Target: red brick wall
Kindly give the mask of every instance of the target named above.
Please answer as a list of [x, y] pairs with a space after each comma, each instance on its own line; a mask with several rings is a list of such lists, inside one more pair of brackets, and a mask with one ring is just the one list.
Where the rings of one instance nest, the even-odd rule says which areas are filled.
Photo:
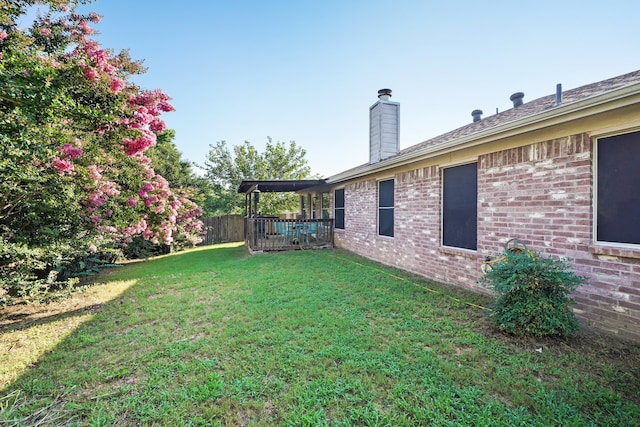
[[478, 159], [478, 252], [441, 248], [440, 243], [440, 228], [441, 174], [438, 165], [395, 174], [395, 238], [377, 236], [377, 185], [374, 179], [349, 183], [345, 188], [345, 230], [336, 230], [336, 244], [366, 257], [444, 282], [480, 290], [477, 281], [481, 274], [480, 267], [485, 256], [498, 254], [507, 240], [518, 237], [532, 249], [544, 255], [570, 258], [577, 273], [589, 277], [589, 284], [575, 292], [576, 312], [582, 321], [632, 339], [640, 340], [640, 251], [605, 248], [592, 245], [592, 141], [587, 133], [482, 155]]
[[348, 184], [345, 188], [345, 230], [337, 230], [335, 234], [336, 245], [372, 259], [432, 278], [440, 282], [457, 284], [472, 288], [480, 289], [476, 282], [481, 263], [476, 253], [469, 251], [459, 251], [440, 248], [440, 169], [436, 165], [395, 175], [395, 207], [394, 211], [395, 235], [391, 238], [377, 235], [377, 184], [375, 179]]
[[591, 239], [592, 224], [591, 219], [591, 143], [587, 134], [549, 141], [480, 156], [478, 170], [478, 251], [482, 253], [496, 252], [506, 240], [516, 237], [525, 241], [535, 250], [549, 254], [573, 257], [587, 252]]

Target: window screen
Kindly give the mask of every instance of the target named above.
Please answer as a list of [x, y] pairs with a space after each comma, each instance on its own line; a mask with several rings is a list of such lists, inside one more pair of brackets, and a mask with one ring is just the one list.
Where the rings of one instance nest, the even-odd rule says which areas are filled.
[[633, 244], [640, 244], [640, 131], [626, 134], [603, 138], [599, 139], [597, 143], [597, 210], [596, 241], [607, 242]]
[[477, 162], [464, 165], [443, 169], [442, 232], [442, 242], [444, 246], [454, 247], [475, 250], [477, 249]]
[[391, 180], [381, 181], [379, 184], [378, 201], [379, 199], [378, 220], [378, 235], [385, 236], [394, 237], [394, 179]]
[[334, 195], [334, 217], [335, 225], [334, 223], [335, 228], [340, 229], [345, 229], [344, 223], [345, 213], [344, 205], [345, 207], [344, 189], [338, 189], [340, 190], [335, 190]]

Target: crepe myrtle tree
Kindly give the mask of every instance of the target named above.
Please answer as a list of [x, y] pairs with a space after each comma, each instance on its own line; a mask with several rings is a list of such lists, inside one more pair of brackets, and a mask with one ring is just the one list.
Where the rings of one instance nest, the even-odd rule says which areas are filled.
[[[161, 114], [174, 110], [168, 96], [159, 90], [144, 90], [131, 82], [130, 78], [145, 71], [140, 62], [131, 60], [127, 51], [117, 53], [103, 48], [91, 37], [101, 17], [93, 13], [84, 16], [76, 13], [77, 1], [51, 0], [47, 1], [16, 0], [0, 2], [0, 287], [0, 293], [18, 294], [49, 287], [64, 281], [70, 265], [84, 257], [126, 244], [136, 235], [153, 242], [172, 243], [176, 237], [193, 244], [201, 241], [202, 225], [198, 218], [202, 209], [191, 201], [185, 191], [170, 188], [166, 179], [155, 172], [145, 151], [156, 144], [156, 134], [166, 130]], [[35, 3], [46, 9], [28, 29], [20, 28], [17, 23]]]

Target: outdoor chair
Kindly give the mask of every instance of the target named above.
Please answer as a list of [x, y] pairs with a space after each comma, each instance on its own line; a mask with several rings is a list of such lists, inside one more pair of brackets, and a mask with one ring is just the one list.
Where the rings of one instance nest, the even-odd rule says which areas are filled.
[[290, 222], [281, 222], [277, 221], [274, 223], [276, 232], [278, 236], [283, 236], [284, 243], [292, 244], [297, 241], [299, 232], [299, 230], [294, 223]]

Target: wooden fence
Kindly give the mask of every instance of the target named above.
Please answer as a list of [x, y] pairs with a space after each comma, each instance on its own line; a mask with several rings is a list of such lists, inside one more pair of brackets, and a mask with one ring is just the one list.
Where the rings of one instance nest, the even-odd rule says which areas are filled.
[[207, 231], [203, 241], [199, 245], [208, 245], [226, 242], [239, 242], [244, 240], [244, 217], [241, 215], [225, 215], [227, 216], [222, 216], [207, 218], [202, 218]]

